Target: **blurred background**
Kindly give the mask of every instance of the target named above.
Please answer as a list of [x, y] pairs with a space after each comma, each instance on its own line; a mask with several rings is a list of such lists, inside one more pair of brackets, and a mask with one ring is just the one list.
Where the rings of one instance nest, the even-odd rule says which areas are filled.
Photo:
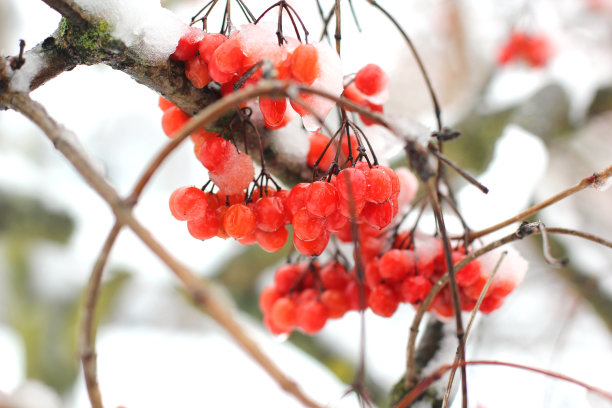
[[[441, 102], [444, 121], [464, 134], [446, 146], [449, 156], [476, 175], [492, 190], [487, 198], [456, 181], [461, 208], [470, 226], [477, 229], [496, 223], [612, 164], [612, 0], [417, 0], [406, 2], [379, 0], [408, 31], [421, 54]], [[78, 322], [83, 294], [96, 257], [114, 221], [111, 211], [72, 169], [35, 126], [13, 111], [0, 111], [0, 404], [18, 407], [87, 407], [88, 402], [78, 359]], [[191, 305], [172, 273], [126, 229], [111, 252], [99, 306], [98, 365], [102, 396], [108, 407], [299, 406], [238, 348], [217, 325]], [[468, 344], [468, 357], [509, 361], [557, 371], [612, 391], [609, 369], [612, 365], [612, 251], [574, 238], [554, 237], [553, 255], [570, 259], [569, 267], [557, 270], [544, 262], [538, 237], [516, 245], [531, 264], [526, 280], [498, 312], [482, 317]], [[202, 243], [190, 237], [183, 223], [175, 222], [167, 208], [168, 197], [177, 186], [203, 184], [208, 174], [194, 159], [189, 144], [184, 144], [162, 167], [143, 194], [135, 214], [172, 253], [203, 276], [213, 279], [265, 350], [315, 399], [330, 406], [358, 406], [352, 397], [341, 398], [353, 378], [358, 359], [360, 318], [354, 313], [328, 323], [323, 331], [313, 337], [295, 333], [288, 339], [273, 338], [262, 326], [257, 296], [289, 253], [289, 247], [274, 255], [217, 238]], [[157, 94], [106, 66], [80, 66], [57, 77], [31, 94], [56, 120], [75, 132], [121, 194], [127, 194], [145, 165], [167, 140], [161, 131]], [[415, 120], [432, 130], [435, 124], [430, 99], [412, 56], [393, 27], [364, 0], [352, 0], [362, 31], [353, 22], [347, 2], [343, 1], [343, 64], [346, 75], [373, 61], [389, 73], [392, 83], [391, 99], [384, 111], [400, 120]], [[603, 407], [612, 405], [578, 387], [541, 376], [499, 367], [469, 368], [471, 407]], [[390, 388], [404, 372], [408, 330], [414, 311], [404, 304], [390, 320], [366, 313], [366, 381], [377, 405], [385, 406]], [[0, 4], [0, 51], [3, 56], [18, 54], [18, 39], [25, 39], [28, 49], [57, 29], [60, 15], [38, 0], [3, 0]], [[589, 189], [537, 215], [546, 225], [581, 229], [612, 240], [612, 191]], [[550, 57], [537, 68], [518, 60], [500, 66], [499, 55], [514, 29], [544, 36], [550, 47]], [[293, 2], [315, 39], [322, 30], [315, 0]], [[205, 1], [175, 0], [164, 3], [187, 23]], [[388, 159], [397, 166], [404, 162], [396, 147], [388, 146]], [[257, 15], [271, 2], [245, 1]], [[212, 14], [210, 28], [220, 25], [219, 15]], [[332, 7], [330, 0], [321, 2], [325, 11]], [[434, 226], [430, 217], [421, 224]]]

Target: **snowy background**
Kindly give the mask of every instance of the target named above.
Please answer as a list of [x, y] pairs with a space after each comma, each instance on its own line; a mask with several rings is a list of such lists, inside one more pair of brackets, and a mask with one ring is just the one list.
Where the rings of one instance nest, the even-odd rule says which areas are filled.
[[[459, 192], [460, 205], [470, 225], [477, 229], [503, 219], [609, 165], [612, 160], [611, 111], [597, 116], [587, 114], [596, 90], [612, 84], [612, 7], [609, 1], [564, 0], [518, 1], [481, 0], [396, 2], [380, 0], [413, 36], [441, 96], [445, 121], [455, 123], [470, 115], [485, 115], [518, 106], [533, 109], [529, 117], [537, 119], [547, 106], [529, 103], [536, 93], [551, 83], [563, 91], [567, 102], [566, 117], [572, 130], [550, 137], [508, 120], [481, 170], [489, 166], [479, 179], [492, 190], [487, 198], [468, 186]], [[172, 274], [128, 231], [122, 232], [110, 258], [109, 271], [127, 271], [130, 277], [118, 292], [100, 328], [97, 341], [100, 385], [107, 406], [145, 407], [260, 406], [298, 407], [298, 403], [284, 392], [211, 321], [186, 303]], [[41, 201], [47, 211], [67, 215], [75, 226], [66, 244], [43, 238], [28, 241], [26, 256], [30, 289], [22, 299], [14, 299], [15, 238], [0, 228], [0, 395], [12, 395], [15, 407], [85, 407], [89, 405], [81, 373], [75, 384], [58, 392], [29, 381], [37, 377], [25, 356], [33, 340], [24, 337], [30, 322], [42, 318], [22, 304], [68, 304], [81, 296], [94, 261], [113, 223], [112, 213], [31, 123], [12, 111], [0, 112], [0, 195]], [[468, 343], [469, 359], [496, 359], [551, 369], [611, 391], [612, 341], [610, 330], [581, 296], [542, 260], [536, 240], [516, 246], [531, 263], [526, 280], [498, 312], [482, 318]], [[167, 140], [162, 132], [156, 94], [123, 74], [104, 66], [78, 67], [59, 76], [31, 94], [59, 122], [75, 132], [121, 194], [128, 193], [145, 165]], [[345, 10], [342, 55], [345, 73], [354, 72], [366, 63], [376, 62], [389, 72], [393, 85], [387, 112], [434, 125], [429, 99], [413, 60], [390, 25], [363, 0], [353, 0], [364, 31], [359, 33]], [[145, 191], [136, 210], [136, 215], [173, 254], [204, 276], [214, 277], [224, 264], [241, 256], [242, 247], [231, 240], [196, 241], [189, 236], [184, 225], [169, 217], [167, 198], [178, 185], [201, 184], [207, 172], [195, 161], [187, 143], [166, 162]], [[573, 385], [513, 369], [486, 366], [468, 368], [471, 407], [604, 407], [612, 405]], [[244, 313], [241, 319], [273, 359], [315, 399], [330, 406], [358, 406], [353, 398], [341, 398], [347, 387], [328, 367], [289, 342], [272, 338], [257, 320]], [[390, 319], [366, 315], [366, 369], [370, 380], [383, 390], [388, 390], [404, 372], [406, 342], [413, 309], [405, 305]], [[31, 47], [56, 29], [60, 16], [38, 0], [10, 0], [0, 3], [0, 50], [3, 55], [15, 55], [20, 37]], [[589, 190], [539, 214], [547, 225], [582, 229], [612, 239], [612, 192]], [[519, 64], [495, 70], [496, 53], [513, 26], [545, 32], [554, 44], [555, 54], [547, 67], [535, 70]], [[559, 240], [573, 267], [587, 274], [606, 295], [612, 297], [612, 252], [573, 238]], [[318, 349], [355, 363], [359, 352], [359, 317], [353, 313], [338, 321], [332, 321], [314, 338]], [[156, 1], [89, 2], [105, 13], [116, 4], [151, 39], [161, 45], [180, 29], [155, 25], [169, 16], [139, 15]], [[321, 30], [314, 1], [293, 1], [316, 38]], [[184, 23], [205, 3], [200, 1], [174, 1], [167, 5]], [[64, 349], [38, 333], [41, 351], [57, 359]], [[127, 25], [118, 28], [122, 36], [140, 38]], [[52, 333], [61, 316], [52, 317], [45, 327]], [[258, 288], [271, 279], [272, 269], [259, 279]], [[268, 3], [257, 0], [252, 8], [260, 13]], [[212, 14], [211, 28], [221, 24], [218, 15]], [[153, 57], [164, 51], [163, 47], [150, 50]], [[77, 364], [77, 355], [66, 358]]]

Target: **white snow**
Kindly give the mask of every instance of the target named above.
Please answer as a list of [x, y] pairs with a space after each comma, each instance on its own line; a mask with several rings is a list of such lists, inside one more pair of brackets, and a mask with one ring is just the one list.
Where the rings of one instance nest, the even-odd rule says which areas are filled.
[[180, 38], [188, 29], [188, 25], [180, 21], [175, 14], [161, 6], [159, 0], [78, 0], [77, 3], [86, 11], [107, 21], [112, 27], [112, 35], [122, 40], [127, 46], [135, 49], [142, 58], [151, 61], [159, 61], [167, 59], [175, 50]]
[[45, 59], [39, 54], [32, 53], [28, 55], [24, 64], [21, 68], [15, 71], [11, 79], [10, 86], [11, 89], [18, 92], [29, 92], [31, 83], [35, 76], [41, 69], [45, 63]]

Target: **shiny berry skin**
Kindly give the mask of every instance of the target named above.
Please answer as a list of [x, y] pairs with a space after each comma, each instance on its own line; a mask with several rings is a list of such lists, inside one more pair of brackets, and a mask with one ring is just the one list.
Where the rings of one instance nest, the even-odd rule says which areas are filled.
[[363, 172], [355, 168], [345, 168], [337, 175], [336, 182], [336, 187], [341, 198], [347, 201], [351, 200], [357, 203], [365, 201], [366, 189], [366, 180]]
[[292, 188], [286, 201], [287, 208], [290, 214], [293, 215], [300, 209], [306, 206], [308, 190], [310, 183], [299, 183]]
[[378, 167], [374, 167], [365, 171], [364, 172], [366, 183], [366, 192], [365, 197], [366, 201], [372, 202], [377, 204], [385, 202], [391, 197], [392, 191], [392, 183], [391, 178], [383, 168]]
[[235, 204], [230, 206], [223, 216], [223, 225], [224, 229], [229, 236], [236, 239], [244, 237], [252, 233], [255, 229], [255, 215], [250, 208], [243, 204]]
[[172, 106], [165, 110], [162, 115], [162, 120], [161, 122], [163, 131], [168, 137], [172, 138], [184, 125], [190, 118], [190, 117], [179, 108], [175, 106]]
[[321, 236], [326, 230], [326, 224], [324, 218], [313, 216], [306, 208], [302, 208], [295, 213], [292, 219], [292, 223], [294, 232], [297, 237], [304, 241], [311, 241]]
[[214, 210], [208, 209], [205, 213], [204, 217], [188, 221], [187, 225], [189, 233], [195, 238], [201, 240], [206, 240], [216, 236], [218, 232], [220, 224], [220, 220], [216, 211]]
[[262, 249], [268, 252], [276, 252], [282, 248], [285, 244], [288, 237], [288, 233], [287, 229], [283, 226], [277, 230], [268, 232], [258, 229], [256, 231], [256, 236], [257, 242]]
[[284, 118], [287, 105], [286, 98], [277, 98], [259, 97], [259, 106], [265, 122], [266, 126], [274, 129], [278, 127], [282, 123]]
[[177, 220], [184, 221], [203, 217], [208, 205], [205, 194], [202, 190], [194, 187], [180, 187], [171, 194], [169, 202], [170, 209], [172, 214]]
[[329, 241], [329, 234], [325, 232], [315, 239], [310, 241], [304, 241], [299, 238], [295, 233], [293, 237], [293, 242], [295, 247], [297, 251], [306, 256], [317, 256], [321, 254], [325, 249]]
[[207, 33], [204, 37], [200, 42], [198, 47], [200, 57], [208, 64], [212, 55], [217, 48], [228, 39], [223, 34], [213, 33]]
[[313, 215], [319, 217], [325, 217], [337, 210], [338, 200], [336, 189], [332, 184], [322, 181], [316, 181], [318, 182], [311, 183], [307, 191], [306, 208]]
[[208, 69], [208, 65], [198, 56], [195, 56], [187, 60], [185, 67], [185, 74], [195, 88], [204, 88], [211, 80]]
[[254, 210], [257, 227], [262, 230], [268, 232], [275, 231], [284, 226], [285, 224], [285, 219], [283, 206], [281, 201], [278, 197], [271, 196], [260, 198], [256, 203], [255, 201]]

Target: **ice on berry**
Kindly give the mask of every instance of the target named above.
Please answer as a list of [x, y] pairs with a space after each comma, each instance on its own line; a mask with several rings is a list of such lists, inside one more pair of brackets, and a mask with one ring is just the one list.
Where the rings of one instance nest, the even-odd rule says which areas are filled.
[[503, 259], [493, 279], [489, 293], [494, 293], [500, 296], [506, 296], [522, 282], [528, 269], [528, 263], [520, 254], [517, 250], [510, 246], [507, 246], [490, 252], [478, 258], [481, 264], [481, 273], [486, 276], [490, 276], [501, 257], [503, 252], [507, 250], [507, 254]]

